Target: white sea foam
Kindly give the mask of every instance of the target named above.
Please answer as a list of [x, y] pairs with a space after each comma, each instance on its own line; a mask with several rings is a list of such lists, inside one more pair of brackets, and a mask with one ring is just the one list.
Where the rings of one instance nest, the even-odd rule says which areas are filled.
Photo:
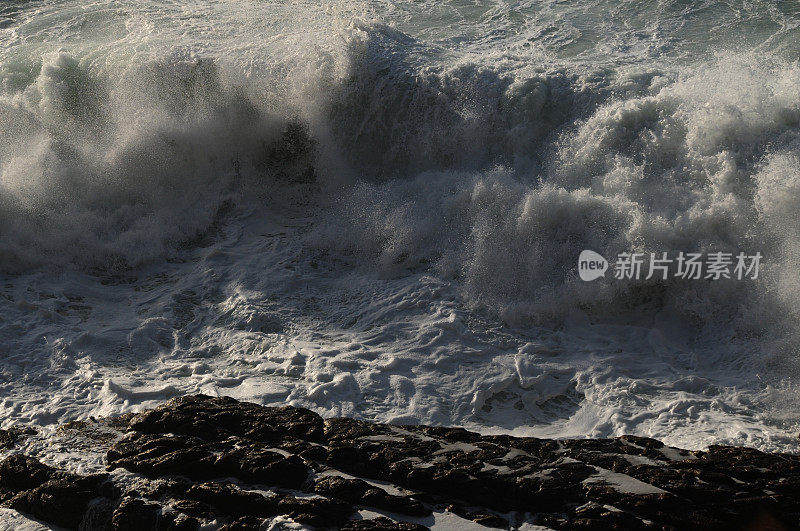
[[[612, 9], [604, 2], [469, 6], [437, 2], [331, 3], [326, 11], [307, 5], [106, 2], [37, 2], [0, 10], [0, 89], [0, 419], [50, 425], [76, 418], [141, 409], [182, 393], [224, 394], [267, 404], [292, 403], [326, 413], [406, 423], [460, 424], [484, 431], [561, 437], [645, 435], [690, 448], [715, 443], [747, 444], [764, 449], [795, 450], [797, 321], [800, 236], [796, 203], [800, 179], [800, 69], [792, 62], [798, 14], [782, 8], [729, 10], [707, 1], [709, 13], [669, 2]], [[759, 251], [766, 257], [759, 280], [722, 282], [579, 280], [575, 260], [585, 248], [609, 258], [620, 251]], [[729, 52], [731, 27], [753, 40]], [[601, 30], [592, 30], [597, 12], [609, 13]]]

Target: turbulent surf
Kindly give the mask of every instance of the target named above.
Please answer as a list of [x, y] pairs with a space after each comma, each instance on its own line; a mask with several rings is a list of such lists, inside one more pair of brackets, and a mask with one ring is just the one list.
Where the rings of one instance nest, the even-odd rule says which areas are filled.
[[[692, 449], [722, 443], [796, 452], [800, 319], [800, 10], [794, 2], [746, 1], [424, 1], [272, 2], [160, 2], [47, 0], [6, 2], [0, 8], [0, 414], [2, 424], [30, 423], [48, 426], [78, 418], [138, 410], [177, 395], [199, 392], [385, 422], [461, 425], [487, 433], [564, 437], [642, 435]], [[658, 278], [580, 280], [577, 260], [584, 249], [612, 260], [621, 253], [759, 253], [764, 257], [757, 279]]]

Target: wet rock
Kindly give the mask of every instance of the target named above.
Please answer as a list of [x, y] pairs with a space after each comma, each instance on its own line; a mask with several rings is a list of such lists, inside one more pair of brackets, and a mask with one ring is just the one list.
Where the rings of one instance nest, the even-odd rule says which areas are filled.
[[496, 514], [492, 514], [472, 508], [468, 508], [460, 505], [451, 504], [446, 507], [447, 511], [457, 515], [465, 519], [473, 521], [487, 527], [489, 527], [505, 529], [509, 527], [509, 521], [505, 518]]
[[59, 473], [58, 477], [54, 477], [31, 489], [21, 491], [5, 503], [8, 507], [54, 524], [75, 529], [80, 525], [90, 501], [97, 497], [100, 483], [105, 480], [105, 476], [76, 476]]
[[99, 497], [90, 501], [86, 508], [86, 510], [79, 526], [79, 531], [86, 531], [104, 529], [109, 529], [115, 505], [114, 501], [106, 497]]
[[509, 525], [508, 520], [498, 515], [482, 513], [471, 513], [467, 515], [467, 518], [486, 527], [503, 529], [507, 529]]
[[57, 471], [51, 467], [43, 464], [35, 458], [19, 454], [13, 454], [0, 463], [0, 486], [10, 491], [15, 492], [34, 488], [49, 480]]
[[180, 513], [176, 513], [172, 511], [169, 511], [163, 515], [159, 524], [159, 531], [197, 531], [200, 527], [200, 522], [196, 518]]
[[[667, 447], [657, 440], [640, 437], [560, 441], [502, 435], [485, 436], [459, 428], [381, 425], [353, 419], [323, 419], [306, 409], [268, 408], [229, 399], [196, 396], [178, 399], [122, 422], [100, 422], [130, 432], [96, 439], [96, 444], [107, 444], [107, 465], [114, 473], [113, 483], [102, 476], [78, 476], [47, 466], [30, 457], [15, 454], [0, 462], [0, 502], [50, 523], [83, 530], [132, 529], [150, 530], [263, 529], [289, 520], [312, 528], [421, 530], [425, 527], [400, 520], [445, 511], [488, 527], [509, 528], [524, 522], [556, 529], [678, 529], [728, 530], [768, 526], [774, 529], [800, 529], [800, 456], [767, 453], [745, 448], [713, 446], [706, 451], [690, 451]], [[356, 507], [365, 507], [396, 516], [357, 520]]]
[[217, 473], [223, 475], [231, 475], [252, 483], [259, 483], [282, 486], [288, 488], [301, 488], [307, 481], [312, 470], [303, 463], [302, 459], [295, 455], [285, 456], [272, 450], [260, 448], [256, 445], [241, 445], [218, 456], [215, 462]]
[[183, 436], [177, 437], [147, 435], [138, 433], [131, 433], [125, 438], [119, 441], [110, 448], [107, 455], [109, 471], [120, 467], [154, 478], [167, 475], [181, 475], [195, 479], [205, 479], [214, 475], [213, 467], [215, 459], [212, 446], [199, 438]]
[[380, 517], [375, 519], [358, 520], [348, 522], [340, 528], [343, 531], [423, 531], [429, 529], [422, 525], [405, 522], [396, 522], [384, 517]]
[[278, 506], [278, 513], [287, 516], [296, 522], [317, 527], [331, 527], [338, 526], [347, 521], [354, 511], [351, 505], [337, 500], [322, 498], [303, 499], [286, 497], [280, 500]]
[[111, 527], [114, 531], [130, 531], [157, 530], [159, 527], [161, 508], [159, 504], [135, 498], [125, 498], [113, 512]]
[[231, 441], [227, 444], [209, 443], [197, 437], [155, 435], [133, 432], [114, 444], [109, 450], [107, 456], [109, 469], [124, 468], [152, 478], [181, 475], [196, 480], [205, 480], [222, 477], [234, 476], [250, 482], [278, 485], [290, 488], [298, 488], [306, 482], [311, 471], [298, 456], [285, 456], [248, 441]]
[[197, 518], [206, 519], [212, 519], [215, 512], [214, 508], [209, 504], [194, 500], [179, 499], [171, 502], [170, 504], [173, 510], [185, 515]]
[[343, 500], [355, 505], [363, 505], [411, 516], [428, 516], [432, 511], [419, 502], [407, 497], [391, 495], [384, 490], [376, 487], [360, 479], [350, 479], [337, 476], [326, 476], [317, 480], [314, 486], [314, 491], [318, 494]]
[[130, 427], [134, 430], [143, 433], [167, 433], [192, 436], [202, 434], [203, 438], [210, 441], [221, 441], [233, 435], [265, 443], [274, 443], [283, 439], [286, 435], [308, 441], [321, 442], [324, 438], [324, 428], [322, 418], [307, 409], [289, 407], [271, 408], [245, 402], [241, 402], [225, 397], [216, 399], [202, 395], [183, 397], [172, 401], [167, 405], [135, 416], [130, 422]]
[[263, 528], [264, 520], [259, 518], [251, 517], [242, 517], [220, 527], [218, 531], [258, 531]]
[[30, 427], [24, 426], [12, 426], [11, 428], [5, 429], [0, 429], [0, 449], [11, 449], [21, 440], [28, 436], [36, 433], [36, 430]]
[[230, 484], [220, 483], [202, 483], [192, 486], [186, 493], [187, 497], [204, 503], [213, 507], [224, 514], [242, 516], [268, 517], [278, 514], [278, 500], [266, 497], [258, 493], [244, 491]]

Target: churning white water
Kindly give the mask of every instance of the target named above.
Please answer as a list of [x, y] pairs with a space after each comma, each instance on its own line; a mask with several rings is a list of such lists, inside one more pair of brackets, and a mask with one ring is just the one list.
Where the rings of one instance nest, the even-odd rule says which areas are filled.
[[[332, 2], [52, 0], [4, 2], [0, 7], [0, 418], [4, 424], [24, 422], [47, 426], [77, 418], [136, 410], [184, 393], [221, 394], [268, 404], [290, 403], [328, 414], [395, 422], [458, 424], [482, 431], [562, 437], [644, 435], [693, 449], [717, 442], [796, 452], [800, 320], [800, 9], [795, 2], [745, 1], [365, 0]], [[765, 257], [757, 280], [579, 280], [576, 258], [586, 248], [610, 258], [622, 252], [759, 252]]]

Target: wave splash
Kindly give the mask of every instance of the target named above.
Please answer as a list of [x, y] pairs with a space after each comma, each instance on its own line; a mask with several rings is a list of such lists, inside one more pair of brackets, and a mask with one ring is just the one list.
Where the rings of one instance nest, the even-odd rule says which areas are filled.
[[[335, 48], [312, 48], [309, 57], [290, 55], [256, 69], [223, 54], [174, 51], [140, 59], [59, 51], [28, 58], [25, 67], [0, 69], [0, 270], [6, 273], [75, 270], [79, 287], [87, 270], [138, 272], [170, 262], [201, 260], [193, 250], [213, 248], [180, 288], [172, 291], [154, 279], [156, 305], [147, 296], [106, 335], [79, 334], [47, 344], [54, 378], [73, 370], [83, 352], [130, 351], [137, 360], [163, 355], [178, 365], [153, 394], [182, 389], [184, 376], [241, 392], [254, 367], [304, 381], [279, 393], [260, 380], [253, 391], [356, 414], [363, 395], [391, 397], [373, 407], [398, 421], [464, 422], [486, 418], [491, 426], [519, 427], [518, 403], [541, 425], [569, 420], [573, 433], [615, 434], [645, 428], [634, 400], [660, 407], [650, 425], [667, 433], [698, 409], [712, 413], [722, 400], [738, 420], [763, 407], [745, 402], [739, 384], [767, 403], [780, 393], [762, 387], [796, 373], [798, 287], [800, 156], [800, 68], [770, 54], [726, 53], [691, 63], [672, 61], [592, 67], [545, 55], [497, 52], [448, 56], [438, 47], [383, 24], [353, 21]], [[761, 277], [753, 281], [580, 281], [575, 266], [584, 248], [610, 259], [620, 252], [759, 252], [765, 257]], [[264, 346], [265, 336], [290, 331], [310, 315], [323, 320], [321, 347]], [[280, 243], [215, 241], [217, 228], [243, 220]], [[75, 302], [68, 298], [52, 308], [17, 303], [18, 323], [39, 311], [31, 330], [52, 330], [49, 319]], [[154, 396], [110, 380], [101, 386], [108, 404]], [[274, 228], [272, 212], [287, 211], [302, 229]], [[605, 373], [593, 364], [600, 352], [622, 369]], [[460, 355], [482, 368], [461, 378]], [[193, 355], [210, 361], [188, 365], [182, 360]]]
[[[368, 138], [394, 147], [371, 155], [353, 157], [366, 177], [349, 189], [330, 213], [336, 230], [319, 230], [321, 244], [359, 256], [386, 277], [401, 276], [433, 268], [446, 278], [458, 279], [466, 299], [517, 324], [557, 321], [576, 311], [595, 319], [677, 326], [688, 336], [718, 339], [792, 337], [787, 345], [780, 341], [768, 350], [787, 356], [795, 342], [796, 286], [797, 211], [794, 202], [800, 140], [797, 66], [775, 57], [730, 54], [674, 71], [624, 71], [605, 76], [568, 76], [558, 70], [527, 77], [528, 69], [505, 72], [475, 64], [416, 69], [399, 60], [389, 66], [367, 57], [359, 65], [378, 65], [352, 82], [361, 105], [343, 123], [358, 123], [357, 134], [343, 135], [344, 152], [351, 153], [369, 144]], [[759, 252], [766, 257], [761, 279], [747, 282], [617, 281], [580, 282], [575, 263], [582, 249], [593, 249], [610, 258], [621, 252]], [[377, 57], [398, 57], [384, 49]]]
[[[317, 180], [324, 194], [315, 197], [327, 221], [314, 235], [314, 245], [359, 256], [383, 275], [400, 275], [432, 267], [448, 278], [458, 278], [469, 301], [488, 306], [514, 322], [540, 320], [575, 309], [622, 312], [646, 298], [687, 318], [725, 314], [726, 318], [752, 322], [757, 307], [787, 306], [797, 289], [790, 273], [800, 235], [793, 199], [797, 178], [800, 73], [796, 65], [752, 55], [720, 56], [711, 62], [674, 71], [570, 72], [562, 67], [533, 67], [509, 60], [499, 66], [468, 59], [449, 65], [426, 62], [425, 45], [383, 24], [351, 24], [340, 72], [322, 68], [310, 79], [286, 78], [255, 81], [220, 68], [213, 60], [177, 54], [103, 75], [93, 65], [62, 52], [44, 57], [39, 73], [21, 89], [6, 94], [0, 102], [2, 255], [6, 271], [67, 257], [84, 267], [134, 266], [166, 256], [208, 229], [225, 209], [255, 191], [264, 200], [284, 184]], [[760, 252], [768, 258], [762, 281], [733, 287], [726, 283], [582, 283], [576, 279], [575, 258], [586, 247], [611, 257], [622, 251]], [[263, 89], [280, 82], [293, 84], [292, 90]]]
[[0, 217], [0, 252], [3, 270], [18, 270], [41, 263], [71, 261], [83, 267], [132, 267], [173, 254], [177, 246], [197, 237], [212, 224], [221, 210], [251, 187], [267, 187], [295, 164], [302, 172], [300, 158], [306, 155], [308, 139], [296, 133], [303, 128], [253, 102], [241, 87], [226, 80], [212, 60], [178, 55], [128, 68], [115, 79], [108, 75], [98, 75], [92, 68], [63, 51], [44, 58], [39, 74], [27, 87], [0, 99]]

